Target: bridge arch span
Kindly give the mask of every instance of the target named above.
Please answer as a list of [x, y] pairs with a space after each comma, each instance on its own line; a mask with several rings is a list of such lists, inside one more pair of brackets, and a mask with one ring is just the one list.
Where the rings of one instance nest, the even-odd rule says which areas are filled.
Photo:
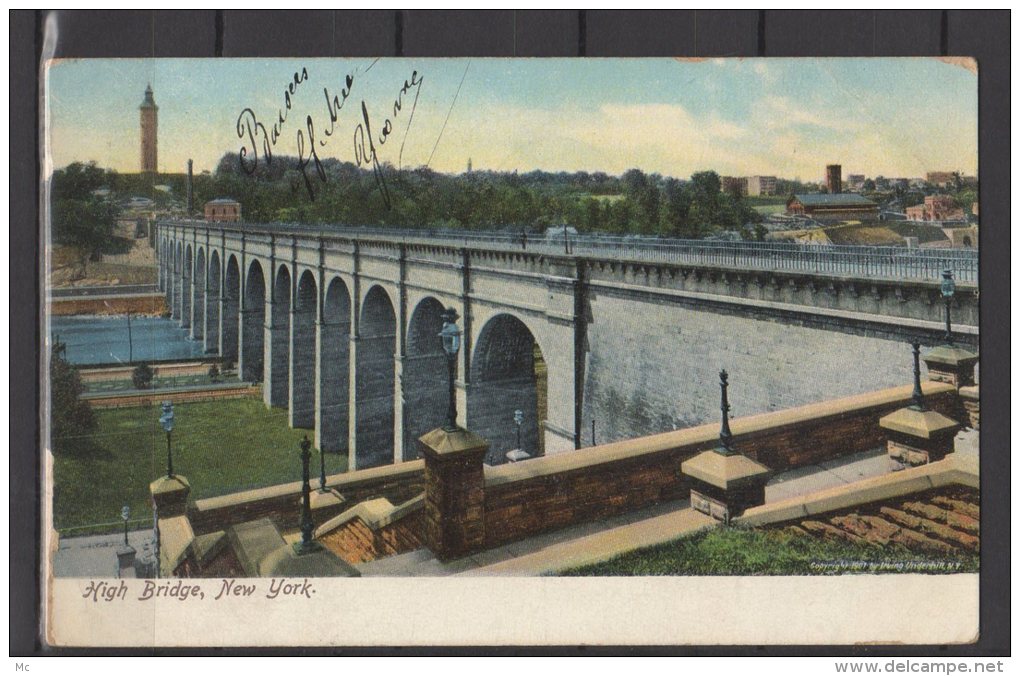
[[510, 313], [496, 313], [482, 327], [475, 342], [471, 363], [470, 382], [467, 394], [467, 428], [491, 442], [485, 463], [493, 465], [506, 462], [506, 453], [518, 447], [514, 414], [516, 410], [522, 411], [523, 419], [520, 429], [521, 449], [533, 456], [543, 455], [545, 451], [544, 427], [548, 417], [548, 369], [543, 352], [531, 328], [519, 317]]
[[347, 450], [350, 425], [349, 416], [350, 373], [351, 369], [350, 352], [351, 298], [347, 285], [340, 275], [330, 277], [324, 293], [322, 312], [319, 324], [317, 393], [316, 404], [315, 437], [316, 446], [324, 451], [340, 453]]
[[447, 385], [448, 373], [447, 360], [439, 333], [443, 324], [444, 305], [434, 296], [425, 296], [414, 307], [409, 319], [405, 344], [406, 350], [402, 369], [403, 425], [402, 461], [419, 458], [416, 440], [427, 432], [445, 423], [448, 403]]
[[182, 328], [191, 328], [192, 323], [193, 291], [193, 270], [194, 260], [192, 246], [187, 244], [184, 250], [184, 263], [182, 273], [182, 283], [181, 324]]
[[204, 341], [205, 335], [206, 309], [206, 291], [208, 280], [208, 272], [205, 247], [197, 246], [193, 278], [193, 313], [191, 337], [196, 340]]
[[279, 264], [274, 271], [271, 297], [267, 304], [268, 318], [265, 341], [266, 347], [266, 378], [263, 395], [265, 403], [270, 406], [281, 407], [288, 407], [290, 403], [290, 331], [292, 300], [292, 276], [288, 264]]
[[221, 331], [220, 323], [221, 319], [222, 275], [220, 256], [217, 250], [211, 249], [209, 255], [207, 283], [204, 339], [205, 353], [220, 353], [220, 347], [219, 338]]
[[310, 429], [314, 427], [316, 414], [316, 326], [318, 318], [319, 285], [313, 270], [305, 269], [298, 278], [294, 309], [292, 316], [292, 354], [290, 377], [290, 423], [292, 427]]
[[382, 285], [374, 284], [366, 291], [361, 307], [356, 345], [355, 372], [356, 385], [355, 390], [355, 440], [352, 467], [363, 468], [392, 463], [394, 452], [394, 412], [396, 324], [396, 315], [390, 295]]
[[222, 335], [220, 342], [220, 353], [225, 361], [233, 361], [237, 359], [241, 333], [240, 320], [241, 296], [241, 284], [240, 269], [236, 255], [231, 254], [227, 259], [223, 277]]
[[239, 354], [239, 367], [243, 380], [251, 382], [263, 382], [265, 378], [264, 360], [266, 303], [266, 282], [261, 263], [256, 259], [249, 264], [244, 280], [243, 301], [241, 325], [241, 338]]

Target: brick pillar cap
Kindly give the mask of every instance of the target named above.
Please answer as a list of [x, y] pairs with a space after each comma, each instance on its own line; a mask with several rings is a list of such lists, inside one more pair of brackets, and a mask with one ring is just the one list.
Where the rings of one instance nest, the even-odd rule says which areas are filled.
[[748, 486], [763, 485], [769, 480], [772, 472], [769, 468], [741, 454], [723, 455], [713, 450], [707, 450], [681, 464], [681, 473], [726, 491], [743, 488]]
[[933, 410], [919, 411], [908, 407], [900, 409], [881, 418], [879, 422], [883, 429], [922, 439], [931, 439], [954, 434], [961, 427], [959, 423]]
[[460, 427], [454, 430], [448, 430], [444, 428], [437, 428], [420, 437], [418, 441], [419, 447], [427, 456], [439, 459], [445, 459], [477, 453], [483, 454], [489, 450], [489, 442], [476, 434]]
[[163, 476], [150, 483], [150, 491], [153, 497], [157, 499], [181, 492], [190, 493], [190, 484], [184, 476], [176, 475], [173, 477]]
[[978, 354], [959, 347], [946, 345], [941, 345], [934, 348], [923, 357], [926, 364], [933, 363], [952, 366], [971, 365], [976, 362], [979, 358]]

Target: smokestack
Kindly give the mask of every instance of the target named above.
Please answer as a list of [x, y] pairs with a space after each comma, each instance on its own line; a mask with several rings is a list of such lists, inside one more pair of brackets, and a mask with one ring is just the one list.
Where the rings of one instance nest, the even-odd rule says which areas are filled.
[[834, 194], [838, 194], [842, 192], [841, 181], [841, 165], [836, 164], [826, 165], [826, 182], [829, 193]]
[[193, 214], [194, 210], [193, 185], [193, 162], [191, 158], [187, 162], [187, 213], [189, 216]]

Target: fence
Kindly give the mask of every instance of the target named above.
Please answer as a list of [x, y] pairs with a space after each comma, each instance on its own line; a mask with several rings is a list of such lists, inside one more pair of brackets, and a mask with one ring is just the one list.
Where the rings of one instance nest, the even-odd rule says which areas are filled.
[[778, 242], [716, 241], [585, 234], [529, 235], [522, 233], [483, 231], [427, 230], [282, 223], [260, 224], [213, 223], [181, 220], [161, 222], [161, 225], [189, 228], [270, 233], [278, 235], [309, 235], [339, 238], [371, 238], [408, 244], [421, 243], [595, 258], [605, 259], [694, 264], [763, 270], [786, 270], [833, 276], [849, 275], [895, 279], [938, 280], [945, 269], [952, 270], [957, 281], [975, 284], [978, 280], [978, 251], [970, 249], [924, 249], [901, 247], [802, 244]]

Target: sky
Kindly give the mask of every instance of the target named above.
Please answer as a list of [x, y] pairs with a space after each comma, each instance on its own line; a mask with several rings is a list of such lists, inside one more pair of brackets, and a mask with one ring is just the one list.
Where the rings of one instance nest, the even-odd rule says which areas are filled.
[[[127, 59], [59, 60], [48, 63], [45, 101], [48, 171], [81, 160], [123, 172], [139, 171], [139, 110], [147, 84], [152, 84], [158, 111], [158, 158], [160, 172], [183, 172], [190, 157], [197, 172], [214, 169], [222, 154], [246, 148], [264, 162], [263, 139], [242, 138], [245, 108], [270, 132], [282, 109], [287, 115], [271, 153], [297, 157], [301, 141], [322, 157], [354, 161], [364, 157], [354, 141], [366, 115], [379, 161], [405, 167], [428, 166], [442, 172], [464, 172], [469, 158], [475, 170], [601, 171], [617, 175], [632, 167], [681, 178], [709, 168], [723, 175], [767, 175], [823, 181], [825, 164], [841, 163], [844, 177], [852, 173], [892, 177], [922, 177], [927, 171], [948, 170], [977, 174], [977, 77], [974, 66], [931, 58], [655, 59]], [[327, 98], [340, 97], [349, 75], [353, 84], [333, 123]], [[286, 110], [285, 92], [304, 69], [308, 78], [297, 85]], [[312, 121], [314, 144], [308, 144], [307, 119]], [[383, 141], [382, 133], [388, 119], [393, 132]]]

